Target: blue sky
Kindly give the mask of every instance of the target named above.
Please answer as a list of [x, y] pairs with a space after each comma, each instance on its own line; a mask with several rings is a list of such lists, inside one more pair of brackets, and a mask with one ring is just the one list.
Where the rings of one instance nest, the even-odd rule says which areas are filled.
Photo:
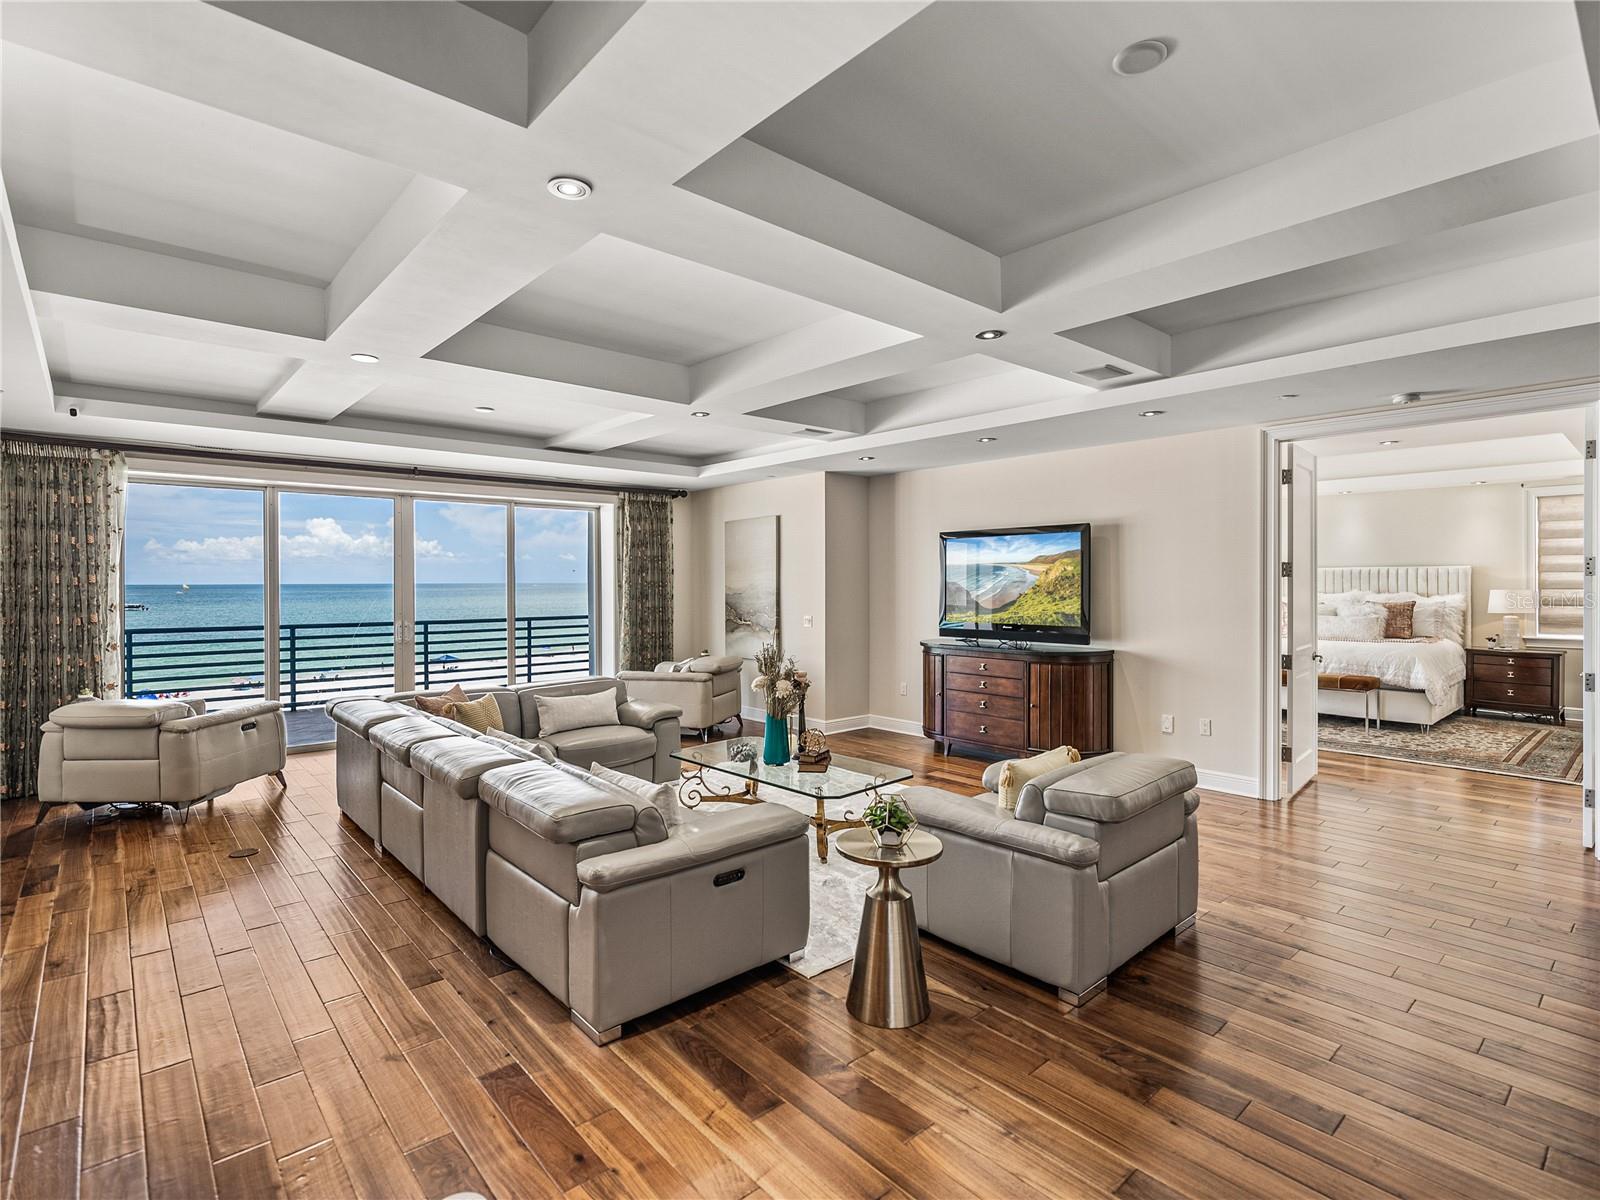
[[949, 543], [948, 558], [950, 563], [1019, 563], [1026, 562], [1041, 554], [1055, 554], [1080, 548], [1081, 534], [1075, 531], [1070, 533], [1034, 534], [976, 539], [960, 539]]
[[[262, 583], [262, 493], [248, 490], [135, 483], [129, 486], [126, 534], [126, 571], [129, 584]], [[281, 570], [283, 583], [385, 583], [393, 578], [393, 502], [385, 498], [282, 493], [280, 506]], [[417, 582], [499, 582], [505, 579], [504, 507], [495, 505], [416, 501]], [[581, 509], [516, 509], [517, 578], [519, 582], [579, 582], [587, 576], [588, 514]]]

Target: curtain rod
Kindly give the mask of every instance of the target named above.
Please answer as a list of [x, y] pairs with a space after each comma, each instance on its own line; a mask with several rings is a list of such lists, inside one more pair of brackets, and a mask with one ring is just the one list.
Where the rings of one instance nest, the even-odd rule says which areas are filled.
[[416, 467], [390, 466], [305, 457], [265, 455], [201, 449], [181, 449], [158, 443], [131, 442], [13, 432], [4, 432], [3, 439], [40, 444], [58, 444], [136, 453], [160, 453], [188, 459], [226, 463], [323, 469], [359, 473], [387, 478], [470, 483], [488, 483], [584, 492], [662, 494], [672, 499], [688, 496], [687, 490], [644, 486], [637, 487], [493, 474], [480, 474]]

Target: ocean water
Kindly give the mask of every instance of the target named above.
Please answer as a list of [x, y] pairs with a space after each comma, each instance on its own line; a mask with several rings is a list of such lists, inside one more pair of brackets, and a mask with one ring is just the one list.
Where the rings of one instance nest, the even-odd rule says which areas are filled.
[[[183, 584], [129, 584], [125, 590], [124, 628], [133, 636], [131, 695], [184, 694], [243, 701], [260, 697], [264, 672], [263, 590], [260, 585]], [[290, 584], [280, 589], [280, 652], [287, 701], [292, 640], [297, 706], [305, 707], [342, 694], [371, 694], [390, 688], [393, 680], [393, 588], [386, 584]], [[418, 682], [439, 683], [504, 681], [506, 655], [504, 584], [438, 583], [418, 585], [416, 595]], [[517, 588], [516, 616], [546, 618], [518, 628], [518, 675], [559, 667], [587, 668], [589, 596], [582, 583], [527, 583]]]

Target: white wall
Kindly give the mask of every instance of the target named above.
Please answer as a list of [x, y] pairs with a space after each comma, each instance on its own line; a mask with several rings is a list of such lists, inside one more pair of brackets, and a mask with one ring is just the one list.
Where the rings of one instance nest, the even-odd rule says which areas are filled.
[[[1476, 486], [1320, 496], [1318, 500], [1318, 560], [1325, 566], [1468, 565], [1473, 567], [1472, 621], [1475, 644], [1482, 645], [1484, 635], [1500, 631], [1501, 617], [1487, 614], [1488, 592], [1495, 588], [1528, 588], [1526, 500], [1525, 490], [1516, 484]], [[1568, 648], [1565, 672], [1566, 706], [1581, 707], [1581, 647]], [[1531, 633], [1531, 618], [1525, 618], [1525, 633]]]

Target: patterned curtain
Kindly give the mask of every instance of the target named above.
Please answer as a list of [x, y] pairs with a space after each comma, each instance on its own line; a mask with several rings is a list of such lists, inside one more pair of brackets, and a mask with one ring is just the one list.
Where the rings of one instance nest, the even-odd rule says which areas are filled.
[[672, 501], [660, 493], [623, 492], [619, 497], [617, 509], [620, 642], [621, 669], [648, 670], [673, 657], [673, 596]]
[[0, 799], [29, 795], [35, 791], [40, 728], [53, 708], [84, 693], [116, 695], [120, 681], [120, 562], [125, 506], [126, 466], [121, 454], [95, 449], [7, 440], [0, 444], [0, 670]]

